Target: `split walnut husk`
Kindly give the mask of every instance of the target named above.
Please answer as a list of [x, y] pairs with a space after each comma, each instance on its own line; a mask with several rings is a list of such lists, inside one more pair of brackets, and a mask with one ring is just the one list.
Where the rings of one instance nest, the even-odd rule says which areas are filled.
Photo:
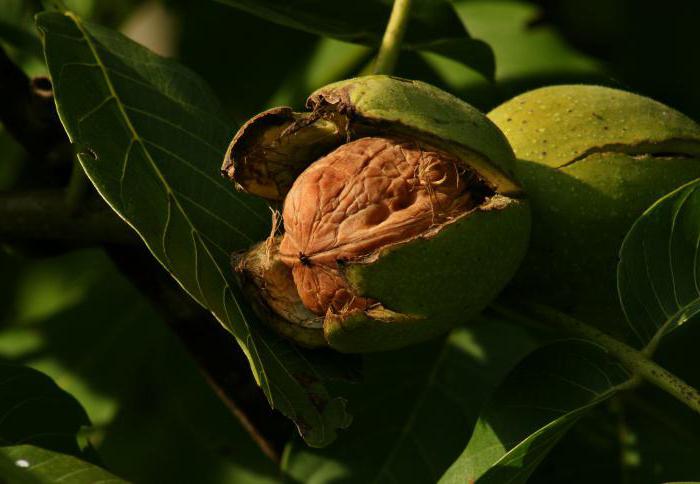
[[283, 209], [269, 239], [234, 257], [234, 265], [258, 314], [280, 333], [307, 347], [329, 346], [342, 352], [362, 352], [392, 349], [425, 340], [477, 315], [499, 292], [515, 272], [527, 246], [530, 219], [527, 202], [509, 172], [514, 156], [500, 131], [481, 113], [458, 99], [424, 83], [383, 76], [368, 76], [331, 85], [312, 94], [307, 103], [310, 112], [296, 113], [289, 108], [278, 108], [261, 113], [243, 126], [230, 145], [222, 170], [242, 190], [265, 198]]

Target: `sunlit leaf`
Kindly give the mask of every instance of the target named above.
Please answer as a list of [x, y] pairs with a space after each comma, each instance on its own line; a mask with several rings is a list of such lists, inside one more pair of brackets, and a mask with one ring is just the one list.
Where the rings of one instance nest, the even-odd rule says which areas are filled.
[[623, 242], [618, 269], [618, 286], [621, 303], [630, 326], [642, 345], [650, 344], [654, 348], [663, 336], [689, 320], [700, 312], [700, 182], [692, 182], [664, 197], [647, 210], [635, 223]]
[[358, 409], [355, 424], [337, 443], [327, 449], [314, 450], [295, 443], [287, 449], [284, 470], [299, 482], [329, 483], [388, 482], [434, 483], [463, 449], [484, 402], [513, 364], [533, 348], [534, 343], [522, 329], [494, 320], [483, 320], [455, 330], [441, 341], [399, 351], [371, 356], [365, 363], [366, 382], [351, 395]]
[[269, 211], [262, 202], [234, 191], [219, 175], [219, 166], [228, 141], [234, 130], [222, 115], [217, 101], [206, 85], [193, 73], [175, 62], [159, 57], [115, 32], [83, 21], [72, 14], [44, 13], [38, 17], [60, 117], [72, 141], [80, 150], [79, 158], [89, 177], [105, 200], [137, 231], [156, 258], [165, 266], [192, 297], [209, 309], [236, 338], [247, 356], [257, 380], [273, 406], [295, 421], [309, 444], [323, 446], [335, 439], [335, 429], [350, 424], [344, 400], [329, 396], [310, 355], [272, 334], [256, 318], [246, 304], [230, 268], [230, 254], [265, 238], [269, 230]]
[[29, 445], [0, 448], [0, 481], [16, 484], [47, 484], [51, 483], [74, 484], [117, 484], [126, 482], [101, 468], [83, 461], [71, 456], [50, 451]]
[[467, 447], [442, 478], [440, 483], [525, 483], [531, 473], [556, 443], [572, 425], [592, 407], [608, 399], [628, 383], [630, 376], [626, 370], [600, 347], [584, 341], [563, 341], [546, 346], [530, 354], [512, 371], [500, 386], [482, 412]]

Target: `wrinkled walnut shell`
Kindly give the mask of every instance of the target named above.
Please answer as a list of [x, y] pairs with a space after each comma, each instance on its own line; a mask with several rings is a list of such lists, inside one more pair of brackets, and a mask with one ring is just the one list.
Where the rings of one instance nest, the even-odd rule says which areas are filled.
[[357, 260], [385, 246], [410, 239], [472, 207], [472, 198], [454, 157], [412, 141], [375, 137], [366, 137], [344, 145], [310, 165], [295, 181], [285, 201], [283, 215], [285, 232], [280, 249], [281, 260], [291, 267], [299, 294], [306, 307], [316, 314], [323, 315], [329, 310], [336, 312], [357, 308], [366, 309], [372, 301], [356, 296], [344, 281], [341, 272], [343, 263]]

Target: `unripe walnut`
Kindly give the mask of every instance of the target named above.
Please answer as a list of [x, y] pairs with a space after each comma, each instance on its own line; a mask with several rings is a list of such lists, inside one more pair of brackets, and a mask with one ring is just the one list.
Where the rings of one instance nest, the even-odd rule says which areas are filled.
[[237, 188], [282, 204], [283, 230], [234, 259], [249, 299], [260, 316], [281, 334], [307, 347], [329, 346], [343, 352], [377, 351], [401, 347], [439, 334], [475, 316], [504, 287], [514, 273], [528, 244], [529, 209], [520, 189], [508, 174], [514, 157], [504, 137], [486, 117], [462, 101], [424, 83], [383, 76], [369, 76], [330, 85], [312, 94], [307, 103], [309, 113], [294, 113], [288, 108], [278, 108], [261, 113], [241, 128], [230, 145], [222, 172], [236, 182]]
[[624, 237], [638, 217], [659, 198], [683, 184], [700, 177], [700, 126], [686, 116], [652, 99], [608, 87], [580, 85], [561, 85], [542, 88], [520, 95], [496, 108], [488, 115], [505, 133], [516, 153], [515, 174], [527, 193], [533, 208], [532, 243], [514, 284], [531, 297], [560, 307], [623, 337], [629, 329], [617, 299], [616, 276], [618, 253]]

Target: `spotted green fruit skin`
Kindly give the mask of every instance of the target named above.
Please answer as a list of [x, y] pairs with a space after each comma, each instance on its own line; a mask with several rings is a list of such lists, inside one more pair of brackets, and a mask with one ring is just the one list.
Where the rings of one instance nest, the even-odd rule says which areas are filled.
[[700, 176], [700, 126], [684, 115], [651, 99], [615, 89], [597, 86], [565, 85], [538, 89], [519, 96], [499, 106], [487, 115], [504, 131], [516, 155], [515, 176], [522, 184], [532, 204], [533, 218], [531, 247], [517, 277], [516, 286], [539, 299], [573, 311], [616, 332], [624, 331], [614, 322], [624, 320], [617, 303], [616, 270], [618, 251], [624, 237], [635, 220], [657, 199], [681, 185]]

